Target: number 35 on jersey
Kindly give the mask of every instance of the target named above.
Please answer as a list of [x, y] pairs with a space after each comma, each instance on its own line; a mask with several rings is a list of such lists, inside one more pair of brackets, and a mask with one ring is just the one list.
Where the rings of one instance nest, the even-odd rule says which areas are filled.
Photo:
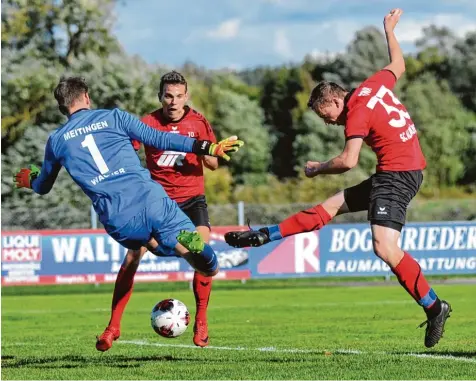
[[[378, 91], [368, 102], [366, 106], [370, 109], [373, 110], [377, 104], [380, 104], [391, 118], [388, 122], [389, 125], [394, 128], [400, 128], [407, 127], [405, 132], [400, 133], [400, 139], [405, 142], [411, 139], [417, 132], [415, 127], [408, 112], [406, 111], [401, 103], [391, 90], [382, 85]], [[385, 95], [388, 95], [393, 104], [392, 106], [384, 101]]]

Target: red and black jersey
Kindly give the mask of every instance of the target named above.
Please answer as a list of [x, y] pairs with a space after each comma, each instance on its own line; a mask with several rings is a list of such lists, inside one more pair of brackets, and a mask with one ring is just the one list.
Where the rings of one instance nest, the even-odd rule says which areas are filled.
[[[150, 146], [145, 146], [146, 162], [152, 178], [163, 186], [169, 197], [178, 202], [182, 202], [192, 197], [204, 194], [204, 183], [202, 158], [192, 153], [159, 150]], [[168, 121], [164, 116], [161, 108], [143, 117], [141, 120], [146, 124], [161, 131], [178, 134], [201, 140], [209, 140], [216, 143], [216, 138], [210, 125], [205, 117], [193, 109], [186, 107], [185, 113], [181, 120], [174, 122]], [[140, 147], [140, 142], [133, 141], [134, 147], [137, 151]]]
[[358, 137], [363, 138], [366, 144], [376, 153], [378, 161], [376, 171], [400, 171], [421, 170], [426, 167], [426, 162], [420, 146], [415, 126], [409, 114], [403, 105], [395, 96], [392, 91], [396, 83], [396, 76], [390, 71], [385, 69], [378, 72], [366, 80], [352, 93], [347, 102], [347, 119], [345, 127], [345, 134], [346, 140]]

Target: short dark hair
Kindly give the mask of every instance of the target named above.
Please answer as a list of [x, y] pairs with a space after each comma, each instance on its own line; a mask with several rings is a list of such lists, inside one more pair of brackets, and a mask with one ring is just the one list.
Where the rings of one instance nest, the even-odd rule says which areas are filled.
[[313, 108], [314, 104], [318, 104], [319, 106], [324, 105], [331, 101], [330, 97], [334, 96], [344, 98], [348, 91], [338, 84], [333, 82], [321, 81], [315, 87], [312, 91], [307, 105], [309, 108]]
[[187, 82], [184, 76], [180, 73], [176, 71], [172, 71], [163, 75], [161, 78], [159, 89], [158, 97], [161, 98], [163, 93], [164, 87], [169, 84], [178, 84], [185, 85], [185, 89], [187, 92], [187, 86], [188, 88]]
[[82, 95], [88, 92], [88, 86], [84, 78], [80, 77], [61, 77], [59, 82], [54, 91], [54, 95], [56, 100], [57, 100], [60, 112], [65, 115], [69, 115], [69, 110], [74, 104], [77, 99]]

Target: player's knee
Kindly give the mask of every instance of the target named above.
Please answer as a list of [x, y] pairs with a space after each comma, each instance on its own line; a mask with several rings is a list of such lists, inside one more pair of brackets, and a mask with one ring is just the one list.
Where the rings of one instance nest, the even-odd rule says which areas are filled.
[[192, 254], [190, 253], [184, 257], [194, 269], [203, 275], [211, 277], [216, 275], [219, 271], [218, 259], [214, 251], [209, 246], [207, 252], [202, 252], [199, 254]]
[[203, 273], [201, 274], [208, 277], [212, 277], [218, 274], [219, 272], [219, 268], [218, 265], [215, 269], [215, 270]]
[[373, 249], [375, 254], [380, 258], [388, 265], [392, 268], [396, 267], [400, 261], [403, 255], [403, 253], [396, 243], [390, 242], [386, 240], [382, 240], [378, 238], [373, 238]]
[[332, 218], [340, 214], [347, 213], [348, 211], [347, 205], [346, 205], [343, 191], [341, 191], [326, 200], [321, 204], [323, 207]]
[[204, 275], [207, 276], [215, 276], [219, 271], [219, 267], [217, 257], [215, 253], [213, 253], [211, 260], [207, 263], [203, 265], [202, 270]]

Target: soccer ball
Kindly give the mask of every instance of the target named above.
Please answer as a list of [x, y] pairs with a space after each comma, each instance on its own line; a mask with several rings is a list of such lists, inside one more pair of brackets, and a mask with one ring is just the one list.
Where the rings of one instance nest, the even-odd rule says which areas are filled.
[[163, 337], [170, 338], [174, 338], [183, 334], [186, 330], [190, 321], [190, 315], [185, 304], [176, 299], [166, 299], [157, 303], [152, 310], [151, 315], [151, 325], [156, 333]]

